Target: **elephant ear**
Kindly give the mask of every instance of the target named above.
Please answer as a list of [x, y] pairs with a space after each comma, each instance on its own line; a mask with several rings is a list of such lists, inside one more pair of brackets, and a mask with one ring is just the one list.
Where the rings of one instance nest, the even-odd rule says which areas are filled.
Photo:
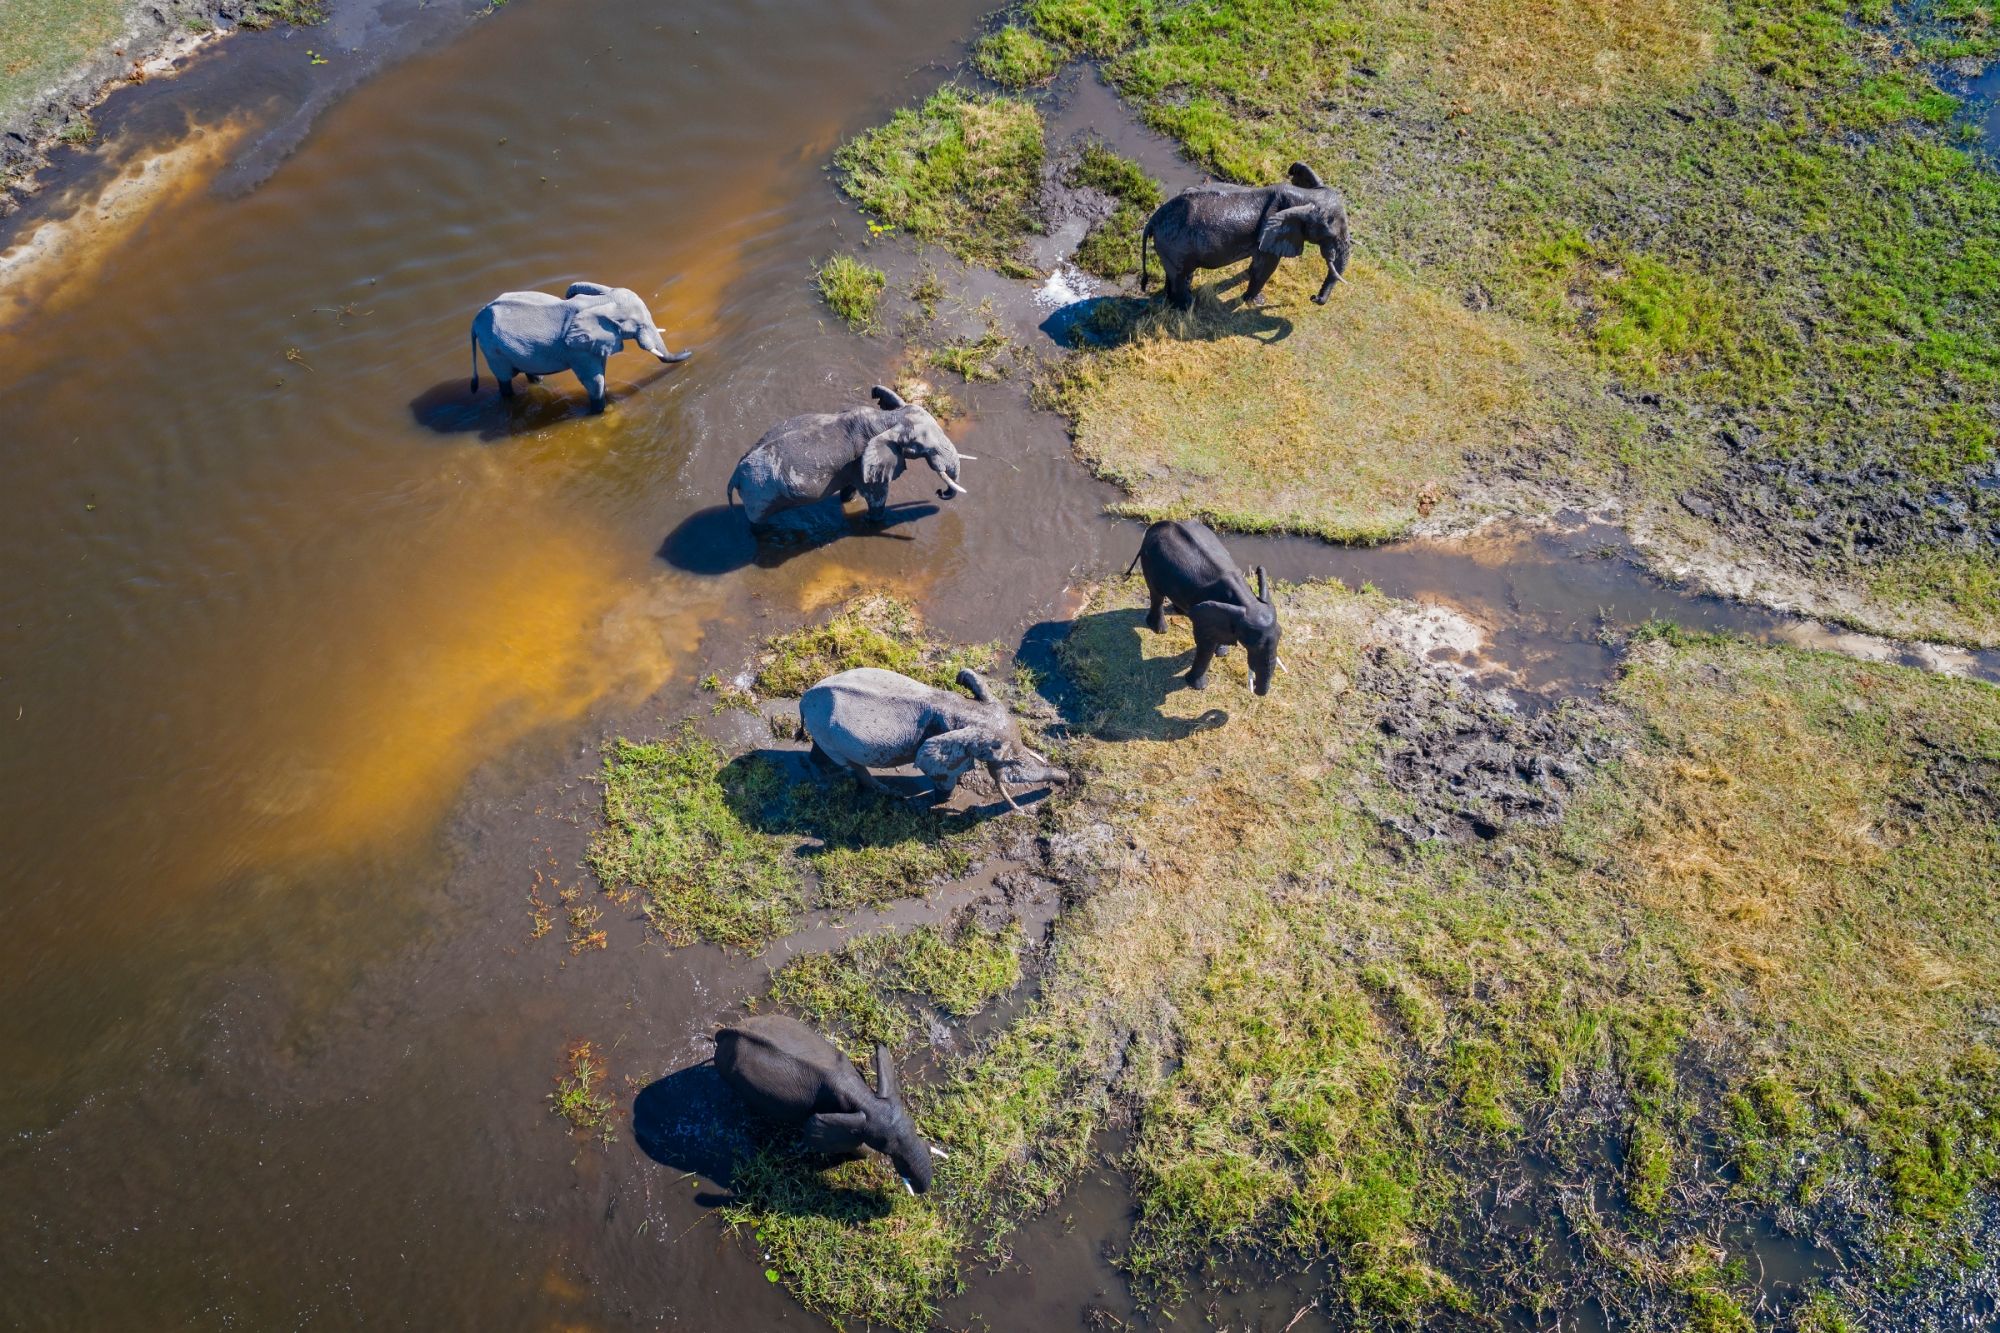
[[900, 428], [892, 427], [873, 436], [864, 447], [861, 457], [862, 481], [864, 485], [886, 485], [904, 471], [904, 460], [900, 451], [895, 447]]
[[832, 1153], [851, 1151], [860, 1144], [867, 1117], [864, 1111], [845, 1113], [822, 1113], [811, 1116], [805, 1124], [803, 1135], [806, 1145], [814, 1151]]
[[596, 309], [572, 312], [564, 333], [564, 343], [572, 348], [587, 349], [608, 357], [618, 351], [621, 344], [620, 333], [611, 319]]
[[903, 407], [907, 404], [902, 397], [886, 386], [876, 385], [870, 389], [871, 395], [880, 408], [892, 411]]
[[878, 1097], [887, 1102], [895, 1103], [900, 1101], [900, 1085], [892, 1054], [887, 1044], [879, 1042], [875, 1046], [876, 1089]]
[[585, 281], [579, 281], [571, 284], [565, 294], [565, 299], [572, 299], [580, 295], [610, 295], [618, 289], [602, 284]]
[[1245, 615], [1245, 609], [1233, 603], [1210, 600], [1198, 604], [1189, 612], [1197, 637], [1227, 643], [1239, 642]]
[[1288, 178], [1291, 184], [1302, 189], [1325, 189], [1324, 183], [1313, 168], [1302, 162], [1295, 162], [1288, 168]]
[[1298, 257], [1303, 251], [1305, 226], [1314, 213], [1313, 205], [1298, 205], [1268, 215], [1259, 231], [1258, 250], [1283, 257]]

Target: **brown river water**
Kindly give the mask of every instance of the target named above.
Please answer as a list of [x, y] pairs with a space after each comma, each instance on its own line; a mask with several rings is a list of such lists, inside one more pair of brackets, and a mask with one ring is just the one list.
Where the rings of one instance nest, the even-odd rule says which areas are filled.
[[[123, 93], [102, 111], [119, 168], [154, 159], [119, 196], [101, 163], [71, 164], [0, 239], [1, 249], [79, 207], [86, 224], [39, 236], [46, 262], [0, 261], [0, 603], [0, 904], [0, 1199], [0, 1322], [10, 1326], [802, 1327], [813, 1322], [764, 1279], [758, 1257], [707, 1219], [701, 1182], [620, 1143], [579, 1149], [544, 1102], [566, 1042], [588, 1037], [607, 1049], [620, 1098], [702, 1057], [716, 1018], [758, 987], [772, 961], [658, 947], [613, 911], [610, 950], [572, 959], [557, 932], [531, 941], [527, 895], [536, 875], [578, 881], [597, 744], [618, 728], [660, 728], [692, 703], [699, 675], [741, 667], [751, 642], [864, 587], [908, 595], [943, 633], [1018, 643], [1073, 607], [1075, 584], [1124, 566], [1141, 529], [1099, 516], [1110, 493], [1072, 462], [1063, 430], [1010, 384], [964, 387], [967, 499], [937, 507], [914, 474], [895, 497], [913, 506], [888, 530], [760, 561], [721, 499], [734, 460], [776, 418], [846, 404], [894, 373], [898, 344], [840, 330], [810, 290], [809, 261], [867, 238], [823, 170], [836, 142], [945, 79], [991, 0], [869, 0], [847, 4], [523, 0], [464, 26], [416, 8], [342, 7], [330, 28], [236, 37], [175, 82]], [[1532, 705], [1607, 677], [1601, 630], [1654, 618], [1796, 636], [1779, 618], [1653, 585], [1616, 551], [1615, 535], [1580, 524], [1568, 531], [1351, 552], [1293, 540], [1236, 543], [1282, 578], [1334, 575], [1455, 606], [1488, 631], [1484, 663]], [[635, 287], [692, 362], [665, 371], [631, 352], [612, 363], [614, 409], [591, 419], [570, 376], [553, 378], [515, 409], [465, 395], [467, 319], [492, 294], [580, 278]], [[1022, 1269], [974, 1278], [949, 1320], [1072, 1327], [1090, 1307], [1132, 1313], [1103, 1246], [1127, 1223], [1123, 1188], [1106, 1175], [1021, 1239]], [[1085, 78], [1054, 117], [1058, 136], [1096, 128], [1176, 184], [1196, 177]], [[1024, 285], [976, 275], [1023, 340], [1049, 346]], [[1234, 1317], [1281, 1327], [1301, 1302], [1278, 1290], [1242, 1296]], [[404, 56], [378, 72], [368, 41], [399, 32]], [[844, 936], [828, 926], [788, 947], [828, 947]]]

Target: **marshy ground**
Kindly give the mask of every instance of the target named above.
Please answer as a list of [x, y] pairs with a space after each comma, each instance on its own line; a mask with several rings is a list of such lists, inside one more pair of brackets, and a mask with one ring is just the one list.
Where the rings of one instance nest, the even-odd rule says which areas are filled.
[[[912, 1097], [925, 1130], [954, 1153], [922, 1201], [867, 1162], [830, 1169], [764, 1150], [730, 1211], [801, 1300], [836, 1320], [923, 1326], [973, 1262], [993, 1261], [1116, 1141], [1135, 1223], [1116, 1261], [1145, 1303], [1164, 1312], [1217, 1285], [1312, 1276], [1313, 1304], [1337, 1325], [1524, 1326], [1583, 1317], [1691, 1329], [1918, 1327], [1992, 1316], [2000, 1186], [2000, 697], [1984, 683], [1660, 626], [1625, 635], [1611, 687], [1526, 716], [1412, 650], [1414, 606], [1323, 582], [1283, 590], [1288, 674], [1260, 701], [1229, 658], [1206, 694], [1180, 687], [1192, 640], [1145, 633], [1137, 582], [1098, 584], [1054, 655], [1016, 682], [1079, 784], [1035, 811], [1033, 844], [1009, 847], [1063, 904], [1044, 940], [969, 921], [911, 942], [873, 939], [778, 972], [764, 1000], [933, 1063]], [[1056, 216], [1050, 182], [1087, 194], [1086, 272], [1133, 275], [1136, 230], [1159, 187], [1109, 149], [1045, 144], [1035, 91], [1080, 57], [1194, 160], [1223, 178], [1261, 182], [1303, 158], [1348, 192], [1359, 244], [1349, 282], [1323, 311], [1305, 301], [1316, 263], [1287, 264], [1262, 310], [1243, 310], [1219, 273], [1189, 315], [1113, 294], [1070, 322], [1078, 350], [1038, 371], [1038, 399], [1071, 419], [1079, 457], [1124, 491], [1120, 512], [1366, 543], [1589, 504], [1620, 517], [1660, 569], [1869, 627], [1988, 645], [2000, 634], [1993, 278], [2000, 186], [1933, 71], [1994, 52], [1991, 14], [1965, 5], [1857, 12], [1814, 4], [1554, 7], [1036, 0], [996, 21], [974, 66], [1013, 95], [946, 89], [840, 150], [844, 186], [877, 225], [1013, 276]], [[915, 828], [906, 835], [977, 859], [987, 851]], [[956, 1028], [1000, 997], [1004, 1021]]]

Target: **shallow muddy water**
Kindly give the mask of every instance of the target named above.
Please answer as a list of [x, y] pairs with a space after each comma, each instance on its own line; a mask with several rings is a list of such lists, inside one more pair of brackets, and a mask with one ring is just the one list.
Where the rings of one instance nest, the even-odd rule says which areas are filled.
[[[1124, 567], [1140, 529], [1099, 516], [1110, 494], [1072, 463], [1062, 429], [1009, 385], [961, 387], [968, 498], [939, 507], [914, 473], [888, 530], [760, 561], [722, 497], [734, 461], [772, 420], [849, 403], [895, 372], [900, 343], [841, 331], [812, 294], [808, 262], [867, 239], [822, 170], [838, 140], [940, 82], [989, 3], [536, 3], [512, 4], [365, 81], [374, 56], [345, 48], [376, 24], [441, 36], [410, 8], [355, 6], [327, 30], [237, 38], [180, 82], [127, 93], [104, 111], [155, 174], [93, 205], [104, 177], [73, 166], [0, 245], [75, 207], [89, 223], [15, 252], [0, 292], [0, 418], [9, 483], [0, 494], [0, 851], [9, 928], [0, 941], [0, 1198], [0, 1323], [19, 1325], [799, 1326], [809, 1322], [705, 1214], [702, 1184], [621, 1140], [602, 1152], [564, 1137], [543, 1101], [568, 1040], [599, 1042], [627, 1113], [642, 1088], [700, 1058], [716, 1017], [760, 985], [769, 962], [649, 945], [635, 921], [608, 919], [612, 948], [573, 959], [556, 933], [529, 939], [529, 886], [577, 880], [598, 740], [679, 715], [703, 672], [736, 670], [752, 640], [862, 587], [904, 592], [944, 634], [1018, 642], [1063, 616], [1077, 583]], [[1607, 678], [1602, 631], [1653, 618], [1792, 635], [1778, 618], [1651, 585], [1618, 555], [1611, 533], [1574, 530], [1348, 553], [1297, 540], [1235, 543], [1280, 578], [1335, 576], [1455, 606], [1486, 632], [1468, 667], [1532, 705]], [[664, 372], [630, 351], [612, 363], [614, 410], [589, 419], [573, 380], [555, 376], [514, 408], [466, 395], [466, 320], [492, 294], [581, 278], [635, 287], [692, 361]], [[1038, 1321], [1130, 1307], [1101, 1248], [1122, 1223], [1120, 1195], [1086, 1186], [1070, 1214], [1022, 1240], [1040, 1275], [1029, 1288], [981, 1279], [951, 1315], [1007, 1327], [1009, 1302], [1032, 1289]], [[1159, 141], [1111, 123], [1113, 99], [1085, 83], [1055, 122], [1059, 135], [1097, 127], [1168, 177], [1192, 178]], [[1022, 339], [1047, 343], [1030, 287], [981, 277]]]

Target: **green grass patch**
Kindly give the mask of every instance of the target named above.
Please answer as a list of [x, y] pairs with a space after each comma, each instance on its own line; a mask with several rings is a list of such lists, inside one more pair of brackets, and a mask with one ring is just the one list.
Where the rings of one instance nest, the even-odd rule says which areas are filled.
[[819, 624], [772, 637], [763, 652], [754, 681], [755, 691], [766, 696], [797, 697], [829, 675], [859, 667], [876, 667], [891, 670], [940, 688], [953, 689], [960, 669], [989, 670], [994, 662], [993, 645], [958, 646], [935, 643], [925, 635], [920, 617], [908, 604], [889, 596], [872, 595], [856, 599]]
[[1001, 380], [1006, 377], [1006, 359], [1014, 345], [998, 323], [992, 323], [980, 335], [948, 339], [928, 349], [926, 357], [930, 365], [952, 372], [968, 382]]
[[1033, 105], [1013, 98], [980, 96], [948, 85], [916, 108], [897, 110], [888, 123], [843, 144], [833, 157], [844, 190], [880, 223], [943, 246], [961, 259], [993, 265], [1005, 272], [1030, 273], [1018, 256], [1021, 238], [1040, 229], [1034, 207], [1044, 153], [1042, 120]]
[[1023, 939], [1018, 926], [989, 931], [968, 920], [954, 929], [927, 925], [905, 934], [883, 934], [864, 938], [836, 952], [803, 956], [788, 963], [773, 976], [769, 999], [832, 1032], [850, 1055], [862, 1060], [877, 1041], [901, 1048], [917, 1033], [921, 1007], [931, 1007], [953, 1019], [971, 1018], [1020, 982]]
[[[671, 945], [703, 939], [749, 950], [783, 933], [805, 907], [842, 908], [886, 900], [970, 870], [984, 837], [979, 821], [863, 789], [838, 775], [800, 774], [772, 756], [753, 753], [732, 758], [687, 726], [675, 735], [647, 742], [618, 737], [606, 745], [601, 773], [605, 824], [586, 855], [591, 870], [614, 896], [635, 895], [643, 914]], [[829, 674], [857, 666], [879, 666], [953, 689], [959, 668], [991, 666], [991, 647], [948, 647], [927, 641], [914, 611], [891, 597], [869, 597], [849, 605], [821, 624], [770, 639], [754, 687], [764, 696], [796, 696]]]
[[850, 328], [858, 332], [872, 332], [879, 327], [877, 317], [879, 302], [887, 284], [885, 272], [847, 255], [834, 255], [815, 270], [816, 284], [823, 300]]
[[1061, 59], [1057, 51], [1028, 28], [1008, 24], [984, 37], [975, 48], [973, 57], [976, 68], [990, 80], [1010, 88], [1026, 88], [1048, 82], [1060, 67]]

